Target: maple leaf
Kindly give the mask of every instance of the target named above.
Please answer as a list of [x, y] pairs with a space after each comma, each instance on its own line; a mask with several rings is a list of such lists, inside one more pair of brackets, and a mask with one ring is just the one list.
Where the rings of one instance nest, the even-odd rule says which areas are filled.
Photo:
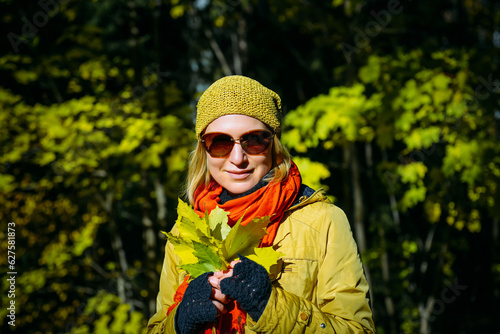
[[181, 260], [181, 264], [189, 264], [198, 262], [198, 258], [194, 254], [193, 242], [189, 241], [174, 236], [170, 233], [163, 233], [167, 236], [174, 247], [175, 253], [179, 256]]
[[200, 218], [191, 206], [179, 199], [179, 204], [177, 209], [178, 215], [176, 222], [179, 234], [175, 235], [163, 232], [174, 246], [174, 252], [181, 258], [179, 267], [187, 272], [193, 279], [208, 271], [218, 271], [227, 269], [230, 261], [236, 259], [238, 254], [245, 256], [264, 266], [269, 273], [270, 268], [283, 254], [275, 251], [273, 247], [257, 248], [263, 236], [267, 234], [266, 228], [270, 221], [269, 217], [256, 218], [244, 226], [241, 226], [242, 216], [232, 228], [228, 225], [228, 212], [218, 207], [212, 210], [210, 214], [205, 214], [205, 218]]
[[270, 222], [269, 217], [265, 216], [265, 217], [255, 219], [243, 226], [241, 224], [241, 219], [234, 225], [223, 242], [223, 251], [224, 257], [230, 261], [236, 258], [238, 253], [244, 256], [247, 256], [254, 253], [253, 250], [256, 245], [258, 245], [263, 236], [267, 234], [265, 229]]
[[179, 203], [177, 209], [178, 217], [176, 222], [179, 227], [182, 226], [183, 228], [179, 230], [180, 235], [183, 239], [192, 240], [197, 240], [200, 233], [209, 236], [210, 234], [210, 227], [206, 223], [204, 219], [199, 217], [193, 209], [186, 203], [179, 199]]
[[249, 255], [247, 258], [261, 265], [269, 272], [272, 265], [275, 265], [280, 257], [285, 255], [284, 253], [278, 252], [271, 246], [270, 247], [254, 248], [254, 254]]
[[208, 224], [210, 228], [213, 232], [214, 237], [220, 240], [224, 240], [231, 229], [231, 228], [228, 224], [228, 214], [229, 213], [218, 207], [214, 208], [209, 215], [206, 214]]

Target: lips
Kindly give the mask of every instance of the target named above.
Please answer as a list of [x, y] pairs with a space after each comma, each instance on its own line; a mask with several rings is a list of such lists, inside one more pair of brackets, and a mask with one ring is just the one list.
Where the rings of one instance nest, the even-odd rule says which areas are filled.
[[249, 170], [247, 171], [226, 171], [226, 172], [231, 178], [236, 179], [244, 179], [248, 177], [252, 172], [253, 171]]

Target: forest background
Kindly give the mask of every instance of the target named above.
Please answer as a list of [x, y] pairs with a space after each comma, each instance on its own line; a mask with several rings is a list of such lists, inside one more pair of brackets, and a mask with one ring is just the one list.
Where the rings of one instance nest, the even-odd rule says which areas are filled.
[[500, 244], [499, 240], [500, 132], [500, 2], [491, 0], [299, 0], [126, 0], [54, 0], [24, 1], [0, 0], [0, 161], [1, 333], [144, 333], [147, 320], [154, 312], [165, 238], [161, 231], [169, 231], [176, 218], [177, 201], [186, 173], [186, 159], [196, 139], [193, 130], [196, 99], [210, 83], [227, 74], [243, 74], [256, 79], [281, 95], [285, 108], [283, 141], [289, 147], [304, 176], [304, 182], [314, 188], [323, 187], [348, 216], [370, 281], [373, 310], [378, 333], [500, 333]]

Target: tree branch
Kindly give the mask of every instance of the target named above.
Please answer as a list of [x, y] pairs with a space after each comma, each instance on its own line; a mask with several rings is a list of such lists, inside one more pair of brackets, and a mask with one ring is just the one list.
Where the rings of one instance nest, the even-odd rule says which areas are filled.
[[223, 73], [227, 76], [232, 74], [231, 70], [226, 60], [224, 55], [219, 46], [212, 33], [209, 29], [205, 29], [204, 31], [205, 35], [208, 39], [211, 47], [215, 55], [219, 61], [222, 67]]

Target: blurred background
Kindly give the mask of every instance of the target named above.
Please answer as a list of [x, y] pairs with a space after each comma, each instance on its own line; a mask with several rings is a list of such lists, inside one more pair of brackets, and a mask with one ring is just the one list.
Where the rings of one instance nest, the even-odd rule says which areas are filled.
[[500, 333], [500, 254], [499, 250], [500, 186], [500, 3], [495, 0], [222, 0], [52, 0], [24, 1], [0, 0], [0, 161], [1, 333], [144, 333], [148, 319], [154, 312], [165, 239], [161, 231], [169, 231], [176, 219], [176, 208], [186, 174], [187, 157], [195, 142], [193, 127], [197, 97], [214, 81], [224, 75], [243, 74], [259, 81], [281, 95], [285, 109], [283, 141], [291, 151], [307, 185], [324, 189], [349, 218], [371, 287], [371, 297], [377, 333]]

